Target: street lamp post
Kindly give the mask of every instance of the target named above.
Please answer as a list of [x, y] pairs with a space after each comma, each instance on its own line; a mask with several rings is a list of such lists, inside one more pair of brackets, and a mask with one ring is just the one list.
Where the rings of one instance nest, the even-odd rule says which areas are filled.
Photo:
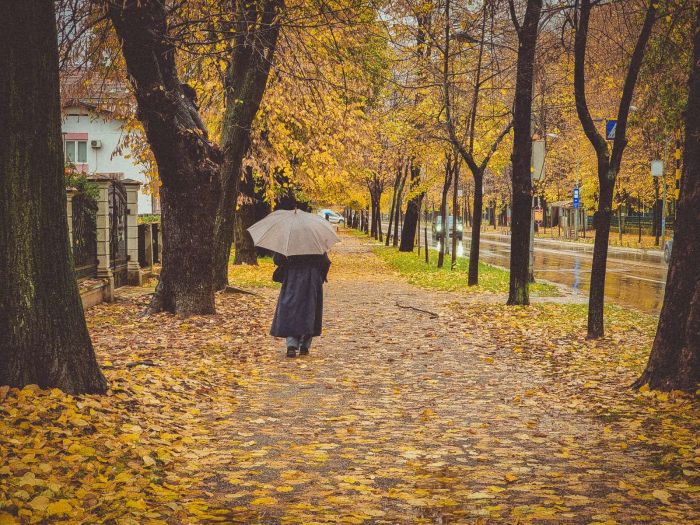
[[667, 186], [666, 181], [664, 175], [662, 182], [662, 199], [661, 222], [661, 246], [664, 247], [666, 239], [666, 217], [667, 195]]
[[[661, 239], [662, 237], [661, 247], [665, 246], [666, 226], [666, 202], [667, 188], [664, 175], [665, 167], [665, 159], [663, 160], [654, 160], [651, 164], [651, 172], [655, 180], [662, 179], [662, 199], [661, 222]], [[666, 152], [667, 154], [669, 142], [667, 139], [666, 146]]]

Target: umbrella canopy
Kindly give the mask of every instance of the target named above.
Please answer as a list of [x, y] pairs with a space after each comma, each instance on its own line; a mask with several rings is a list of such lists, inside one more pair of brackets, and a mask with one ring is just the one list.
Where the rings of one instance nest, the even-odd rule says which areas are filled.
[[321, 217], [299, 210], [277, 210], [247, 229], [256, 246], [268, 249], [286, 256], [298, 255], [321, 254], [327, 252], [332, 245], [340, 241], [331, 224]]

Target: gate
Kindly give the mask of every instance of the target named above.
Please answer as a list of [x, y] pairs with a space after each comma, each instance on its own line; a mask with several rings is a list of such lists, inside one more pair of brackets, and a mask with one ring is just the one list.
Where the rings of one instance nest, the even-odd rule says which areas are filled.
[[161, 223], [155, 223], [151, 225], [152, 229], [153, 243], [153, 259], [154, 263], [161, 263], [160, 256], [161, 229]]
[[113, 272], [115, 287], [119, 287], [127, 284], [128, 273], [127, 266], [128, 259], [127, 250], [127, 213], [128, 215], [126, 190], [121, 182], [115, 180], [109, 185], [108, 198], [109, 203], [110, 245], [110, 265]]
[[95, 277], [97, 269], [97, 246], [96, 225], [97, 205], [96, 201], [89, 196], [81, 192], [76, 194], [72, 199], [72, 221], [74, 265], [77, 278]]

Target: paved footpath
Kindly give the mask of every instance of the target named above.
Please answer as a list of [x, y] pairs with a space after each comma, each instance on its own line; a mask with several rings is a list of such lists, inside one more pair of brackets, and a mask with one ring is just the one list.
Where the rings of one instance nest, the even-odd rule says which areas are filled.
[[[700, 520], [697, 501], [673, 494], [673, 481], [655, 467], [656, 455], [644, 449], [624, 446], [623, 425], [616, 427], [596, 414], [599, 410], [562, 387], [552, 368], [520, 357], [514, 341], [503, 341], [497, 326], [473, 328], [468, 314], [492, 307], [465, 301], [463, 294], [430, 292], [406, 284], [374, 256], [368, 243], [346, 236], [333, 257], [335, 262], [326, 291], [324, 335], [315, 342], [308, 358], [286, 359], [281, 344], [265, 334], [268, 318], [251, 335], [250, 343], [257, 355], [252, 376], [236, 394], [238, 405], [232, 417], [217, 416], [217, 406], [211, 407], [211, 448], [201, 461], [210, 463], [210, 473], [200, 486], [211, 508], [227, 509], [226, 520], [253, 523], [689, 523]], [[265, 289], [266, 315], [271, 316], [277, 291]], [[623, 394], [625, 407], [633, 403], [633, 394]], [[659, 481], [655, 486], [640, 486], [651, 478]], [[580, 391], [581, 381], [571, 386]]]

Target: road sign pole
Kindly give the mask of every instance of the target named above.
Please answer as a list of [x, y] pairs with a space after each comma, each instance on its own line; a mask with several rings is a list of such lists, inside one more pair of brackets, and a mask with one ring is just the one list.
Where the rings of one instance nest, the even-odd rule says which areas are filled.
[[572, 200], [572, 204], [574, 212], [574, 234], [575, 240], [578, 240], [578, 217], [579, 213], [580, 191], [578, 185], [573, 190]]

